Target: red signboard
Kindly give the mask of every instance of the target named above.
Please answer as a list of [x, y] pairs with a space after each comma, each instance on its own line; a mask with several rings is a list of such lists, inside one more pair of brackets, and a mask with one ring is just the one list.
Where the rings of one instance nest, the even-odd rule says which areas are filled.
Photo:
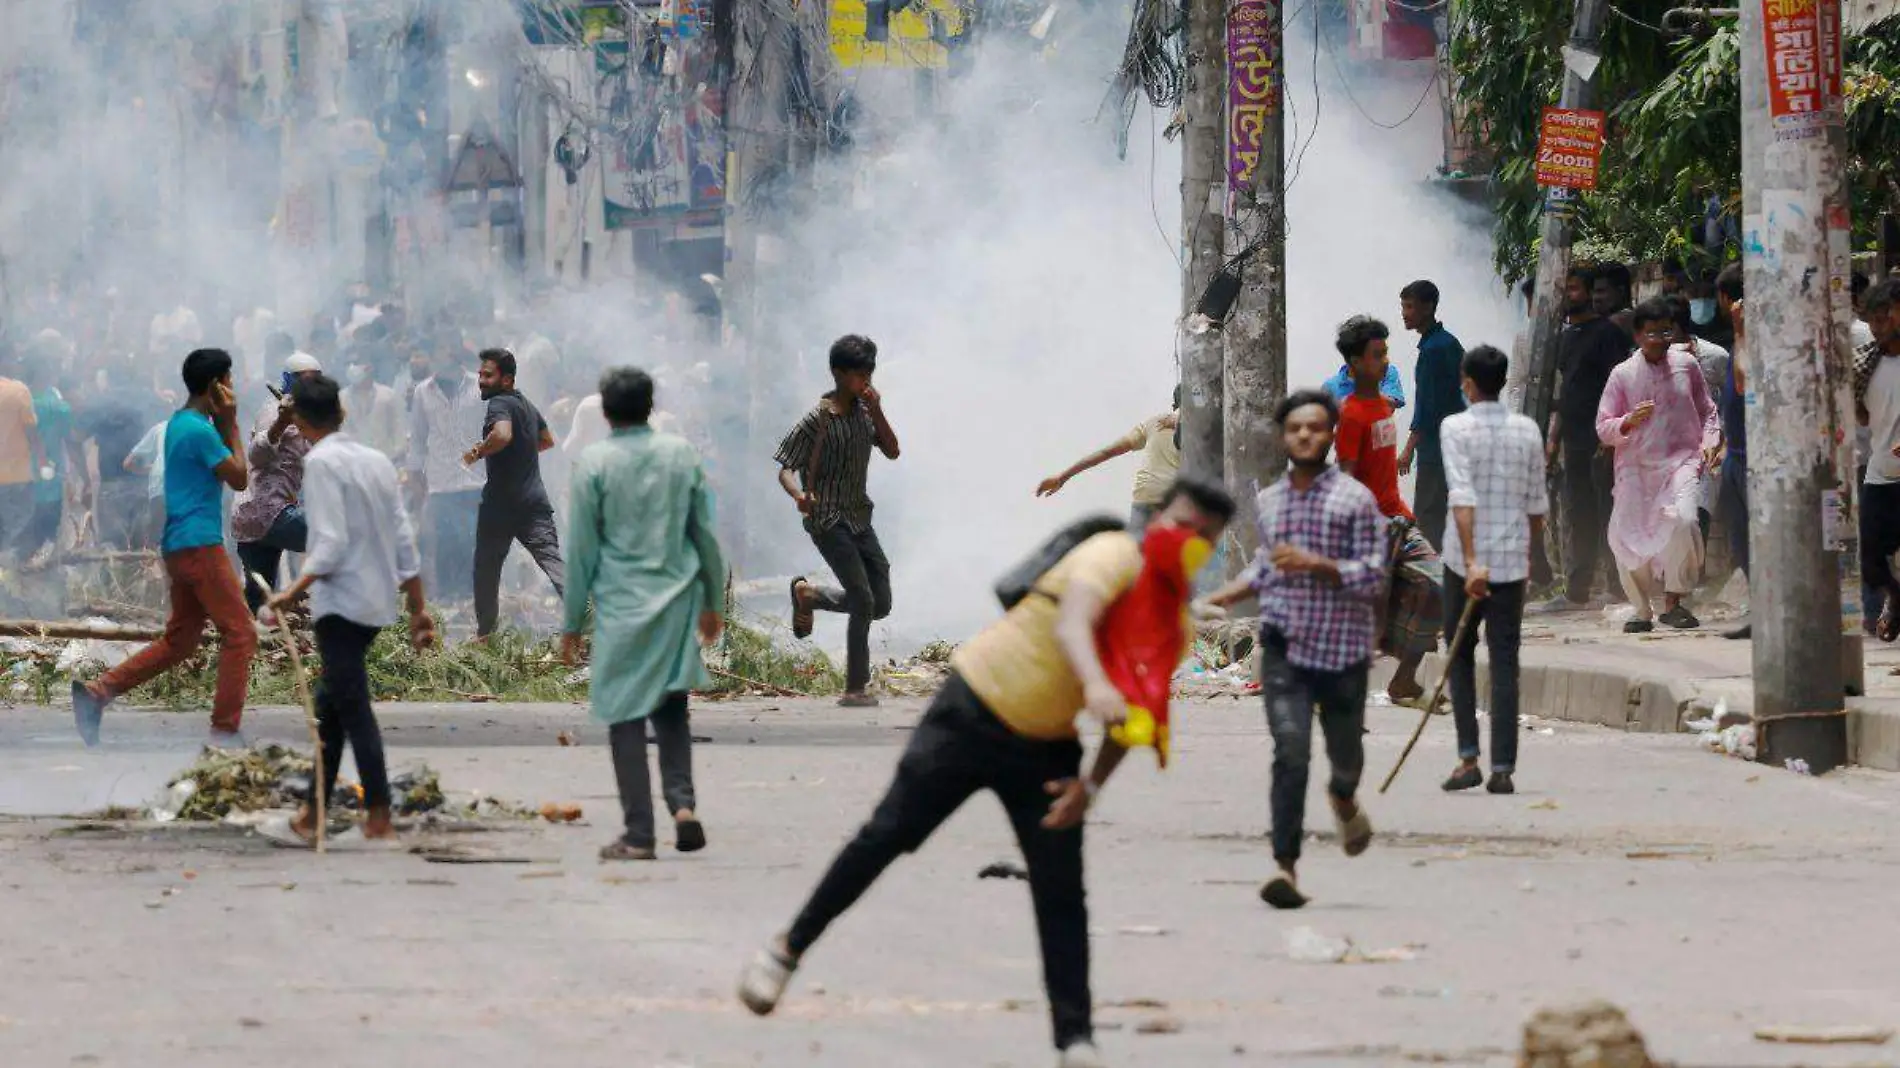
[[1817, 134], [1840, 114], [1842, 83], [1841, 33], [1839, 3], [1819, 0], [1762, 0], [1770, 107], [1776, 140], [1799, 139]]
[[1534, 173], [1539, 186], [1589, 190], [1595, 190], [1604, 141], [1605, 115], [1599, 111], [1545, 107], [1543, 114]]

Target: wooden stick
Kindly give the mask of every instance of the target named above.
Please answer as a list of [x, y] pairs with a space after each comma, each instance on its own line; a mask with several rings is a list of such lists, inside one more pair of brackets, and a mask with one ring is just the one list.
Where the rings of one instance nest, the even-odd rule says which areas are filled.
[[[299, 648], [290, 624], [288, 613], [283, 611], [273, 611], [281, 637], [290, 654], [297, 691], [304, 708], [314, 747], [313, 772], [311, 791], [315, 817], [315, 851], [320, 854], [326, 851], [327, 818], [324, 785], [324, 752], [313, 698]], [[250, 572], [251, 579], [269, 596], [276, 596], [270, 583], [256, 572]]]
[[715, 667], [708, 665], [708, 670], [712, 673], [754, 687], [773, 691], [782, 696], [809, 698], [814, 698], [815, 695], [792, 689], [752, 679]]
[[1425, 727], [1442, 697], [1444, 688], [1451, 672], [1451, 664], [1460, 645], [1471, 632], [1476, 608], [1480, 599], [1468, 598], [1461, 615], [1458, 627], [1448, 648], [1448, 656], [1445, 669], [1441, 675], [1415, 729], [1394, 766], [1379, 788], [1379, 793], [1384, 794], [1393, 782], [1421, 736]]
[[110, 641], [138, 642], [157, 640], [163, 632], [161, 628], [94, 624], [75, 621], [0, 620], [0, 636], [46, 639], [94, 639]]

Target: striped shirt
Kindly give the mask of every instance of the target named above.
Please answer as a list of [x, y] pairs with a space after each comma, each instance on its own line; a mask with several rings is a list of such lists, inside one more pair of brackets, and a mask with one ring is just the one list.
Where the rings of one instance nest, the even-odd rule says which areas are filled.
[[829, 395], [803, 417], [782, 440], [774, 458], [783, 469], [799, 472], [803, 486], [815, 499], [811, 515], [811, 530], [825, 530], [840, 524], [856, 534], [870, 529], [873, 507], [867, 491], [868, 468], [876, 436], [875, 423], [861, 401], [848, 415], [837, 415], [830, 409]]

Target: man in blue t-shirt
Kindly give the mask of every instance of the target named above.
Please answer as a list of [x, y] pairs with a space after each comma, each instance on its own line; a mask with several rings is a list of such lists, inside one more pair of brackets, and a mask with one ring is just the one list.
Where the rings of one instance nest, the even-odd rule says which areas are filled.
[[218, 628], [222, 643], [212, 716], [211, 745], [219, 747], [243, 746], [240, 729], [250, 664], [257, 642], [254, 620], [224, 546], [223, 489], [243, 490], [250, 482], [238, 424], [230, 355], [220, 349], [199, 349], [187, 356], [182, 369], [190, 400], [168, 422], [164, 440], [165, 524], [161, 544], [172, 606], [164, 634], [159, 639], [92, 683], [72, 682], [75, 721], [86, 745], [97, 745], [103, 710], [111, 701], [190, 657], [200, 645], [207, 618]]

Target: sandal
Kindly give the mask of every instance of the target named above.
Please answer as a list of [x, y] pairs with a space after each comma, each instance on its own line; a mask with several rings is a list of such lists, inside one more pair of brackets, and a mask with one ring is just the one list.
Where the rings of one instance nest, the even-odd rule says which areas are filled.
[[1298, 909], [1308, 903], [1309, 899], [1298, 890], [1292, 878], [1284, 872], [1279, 872], [1266, 882], [1260, 890], [1261, 901], [1276, 909], [1287, 910]]
[[1357, 857], [1366, 851], [1373, 839], [1373, 828], [1362, 806], [1355, 805], [1354, 813], [1350, 818], [1340, 819], [1335, 811], [1336, 821], [1343, 851], [1349, 857]]
[[639, 847], [631, 845], [623, 839], [617, 839], [600, 849], [599, 856], [602, 861], [650, 861], [656, 859], [656, 851], [650, 847]]
[[1876, 625], [1876, 637], [1883, 642], [1891, 643], [1900, 637], [1900, 611], [1897, 611], [1891, 598], [1888, 604], [1883, 610]]
[[707, 838], [701, 823], [696, 817], [676, 821], [676, 849], [682, 853], [690, 853], [702, 850], [707, 847]]
[[807, 638], [812, 634], [814, 627], [814, 611], [799, 595], [799, 586], [809, 584], [805, 576], [799, 576], [792, 579], [790, 586], [790, 594], [792, 605], [792, 629], [794, 637], [802, 640]]

